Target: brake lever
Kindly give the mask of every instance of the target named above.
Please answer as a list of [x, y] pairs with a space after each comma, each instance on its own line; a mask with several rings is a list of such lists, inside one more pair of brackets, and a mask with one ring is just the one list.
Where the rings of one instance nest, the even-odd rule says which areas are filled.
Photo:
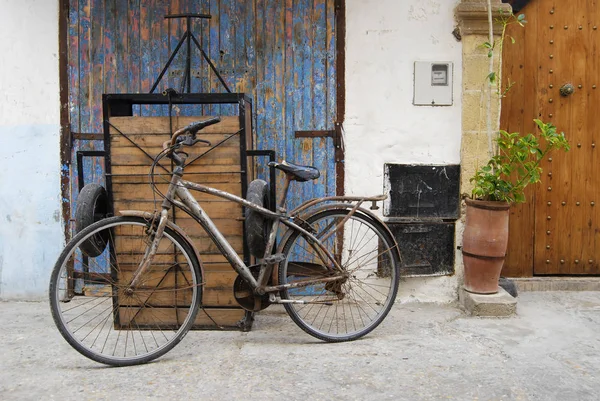
[[211, 142], [206, 140], [200, 139], [194, 139], [192, 145], [194, 145], [198, 143], [203, 143], [207, 145], [208, 146], [212, 146]]
[[177, 138], [176, 142], [176, 146], [180, 147], [181, 146], [183, 145], [188, 146], [193, 146], [198, 143], [203, 143], [207, 145], [208, 146], [212, 146], [210, 142], [206, 140], [200, 139], [195, 138], [195, 134], [193, 136], [189, 134], [182, 137]]

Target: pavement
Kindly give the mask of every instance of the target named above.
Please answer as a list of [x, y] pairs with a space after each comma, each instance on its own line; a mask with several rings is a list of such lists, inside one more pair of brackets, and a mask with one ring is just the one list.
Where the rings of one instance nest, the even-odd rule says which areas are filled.
[[145, 365], [123, 368], [105, 367], [85, 358], [69, 347], [54, 327], [47, 302], [0, 302], [1, 327], [0, 332], [0, 400], [188, 400], [563, 400], [599, 400], [600, 394], [600, 292], [527, 292], [519, 295], [517, 316], [503, 319], [468, 317], [455, 305], [413, 303], [397, 304], [381, 326], [364, 338], [351, 343], [327, 344], [314, 339], [296, 327], [281, 308], [274, 306], [258, 314], [252, 330], [248, 332], [191, 331], [179, 346], [156, 361]]

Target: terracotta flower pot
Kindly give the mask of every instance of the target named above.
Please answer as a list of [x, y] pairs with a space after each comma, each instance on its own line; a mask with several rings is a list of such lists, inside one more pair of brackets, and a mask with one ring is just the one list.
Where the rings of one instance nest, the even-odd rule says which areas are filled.
[[506, 253], [508, 241], [509, 215], [510, 204], [503, 202], [478, 201], [466, 199], [467, 207], [465, 229], [463, 237], [463, 246], [462, 250], [464, 263], [464, 288], [470, 292], [484, 294], [492, 294], [498, 292], [498, 283]]

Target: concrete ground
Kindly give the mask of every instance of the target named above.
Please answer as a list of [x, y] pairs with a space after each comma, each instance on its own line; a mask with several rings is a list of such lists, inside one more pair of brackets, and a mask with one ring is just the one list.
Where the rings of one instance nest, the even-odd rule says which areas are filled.
[[232, 400], [497, 400], [600, 400], [600, 292], [532, 292], [521, 294], [518, 303], [518, 316], [506, 319], [486, 319], [467, 317], [454, 306], [415, 303], [396, 305], [382, 325], [367, 337], [351, 343], [329, 344], [319, 342], [298, 329], [281, 309], [274, 307], [258, 314], [252, 332], [191, 332], [181, 344], [164, 357], [147, 365], [125, 368], [108, 368], [88, 360], [70, 348], [54, 327], [47, 303], [0, 302], [2, 325], [0, 329], [0, 400], [106, 400], [171, 399]]

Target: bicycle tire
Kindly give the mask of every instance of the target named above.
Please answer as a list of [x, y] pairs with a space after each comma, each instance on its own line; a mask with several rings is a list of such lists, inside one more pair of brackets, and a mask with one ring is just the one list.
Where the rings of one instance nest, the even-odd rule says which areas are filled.
[[[140, 284], [133, 288], [128, 284], [151, 240], [147, 231], [152, 223], [140, 217], [121, 216], [104, 219], [85, 228], [69, 242], [57, 260], [52, 273], [49, 288], [50, 307], [54, 321], [61, 334], [70, 345], [84, 356], [101, 363], [116, 366], [125, 366], [146, 363], [163, 355], [180, 342], [191, 327], [197, 315], [202, 296], [202, 280], [199, 262], [190, 244], [172, 229], [166, 227], [152, 264], [141, 277]], [[80, 246], [97, 234], [107, 234], [110, 239], [105, 251], [98, 257], [88, 257]]]
[[[245, 237], [248, 248], [251, 254], [260, 259], [264, 257], [265, 251], [270, 229], [270, 224], [264, 215], [250, 208], [246, 208], [245, 213]], [[249, 183], [246, 197], [248, 201], [265, 208], [269, 208], [269, 195], [268, 182], [258, 179]]]
[[[78, 195], [75, 216], [75, 232], [78, 233], [90, 225], [106, 217], [108, 213], [108, 198], [105, 188], [95, 183], [91, 183], [84, 186]], [[89, 239], [80, 246], [88, 255], [93, 257], [98, 256], [104, 251], [104, 246], [107, 242], [107, 238], [101, 235], [97, 235]]]
[[[308, 302], [306, 304], [284, 303], [285, 309], [295, 323], [307, 333], [319, 339], [329, 342], [338, 342], [355, 340], [369, 333], [381, 323], [392, 308], [399, 286], [400, 267], [399, 254], [395, 242], [380, 221], [358, 211], [349, 218], [325, 241], [325, 245], [348, 275], [347, 279], [323, 284], [284, 290], [279, 293], [283, 300]], [[279, 266], [279, 284], [290, 284], [297, 280], [330, 276], [303, 234], [295, 232], [288, 239], [283, 248], [285, 259]], [[305, 219], [314, 231], [317, 238], [321, 239], [346, 217], [351, 212], [341, 209], [332, 209], [319, 212]]]

